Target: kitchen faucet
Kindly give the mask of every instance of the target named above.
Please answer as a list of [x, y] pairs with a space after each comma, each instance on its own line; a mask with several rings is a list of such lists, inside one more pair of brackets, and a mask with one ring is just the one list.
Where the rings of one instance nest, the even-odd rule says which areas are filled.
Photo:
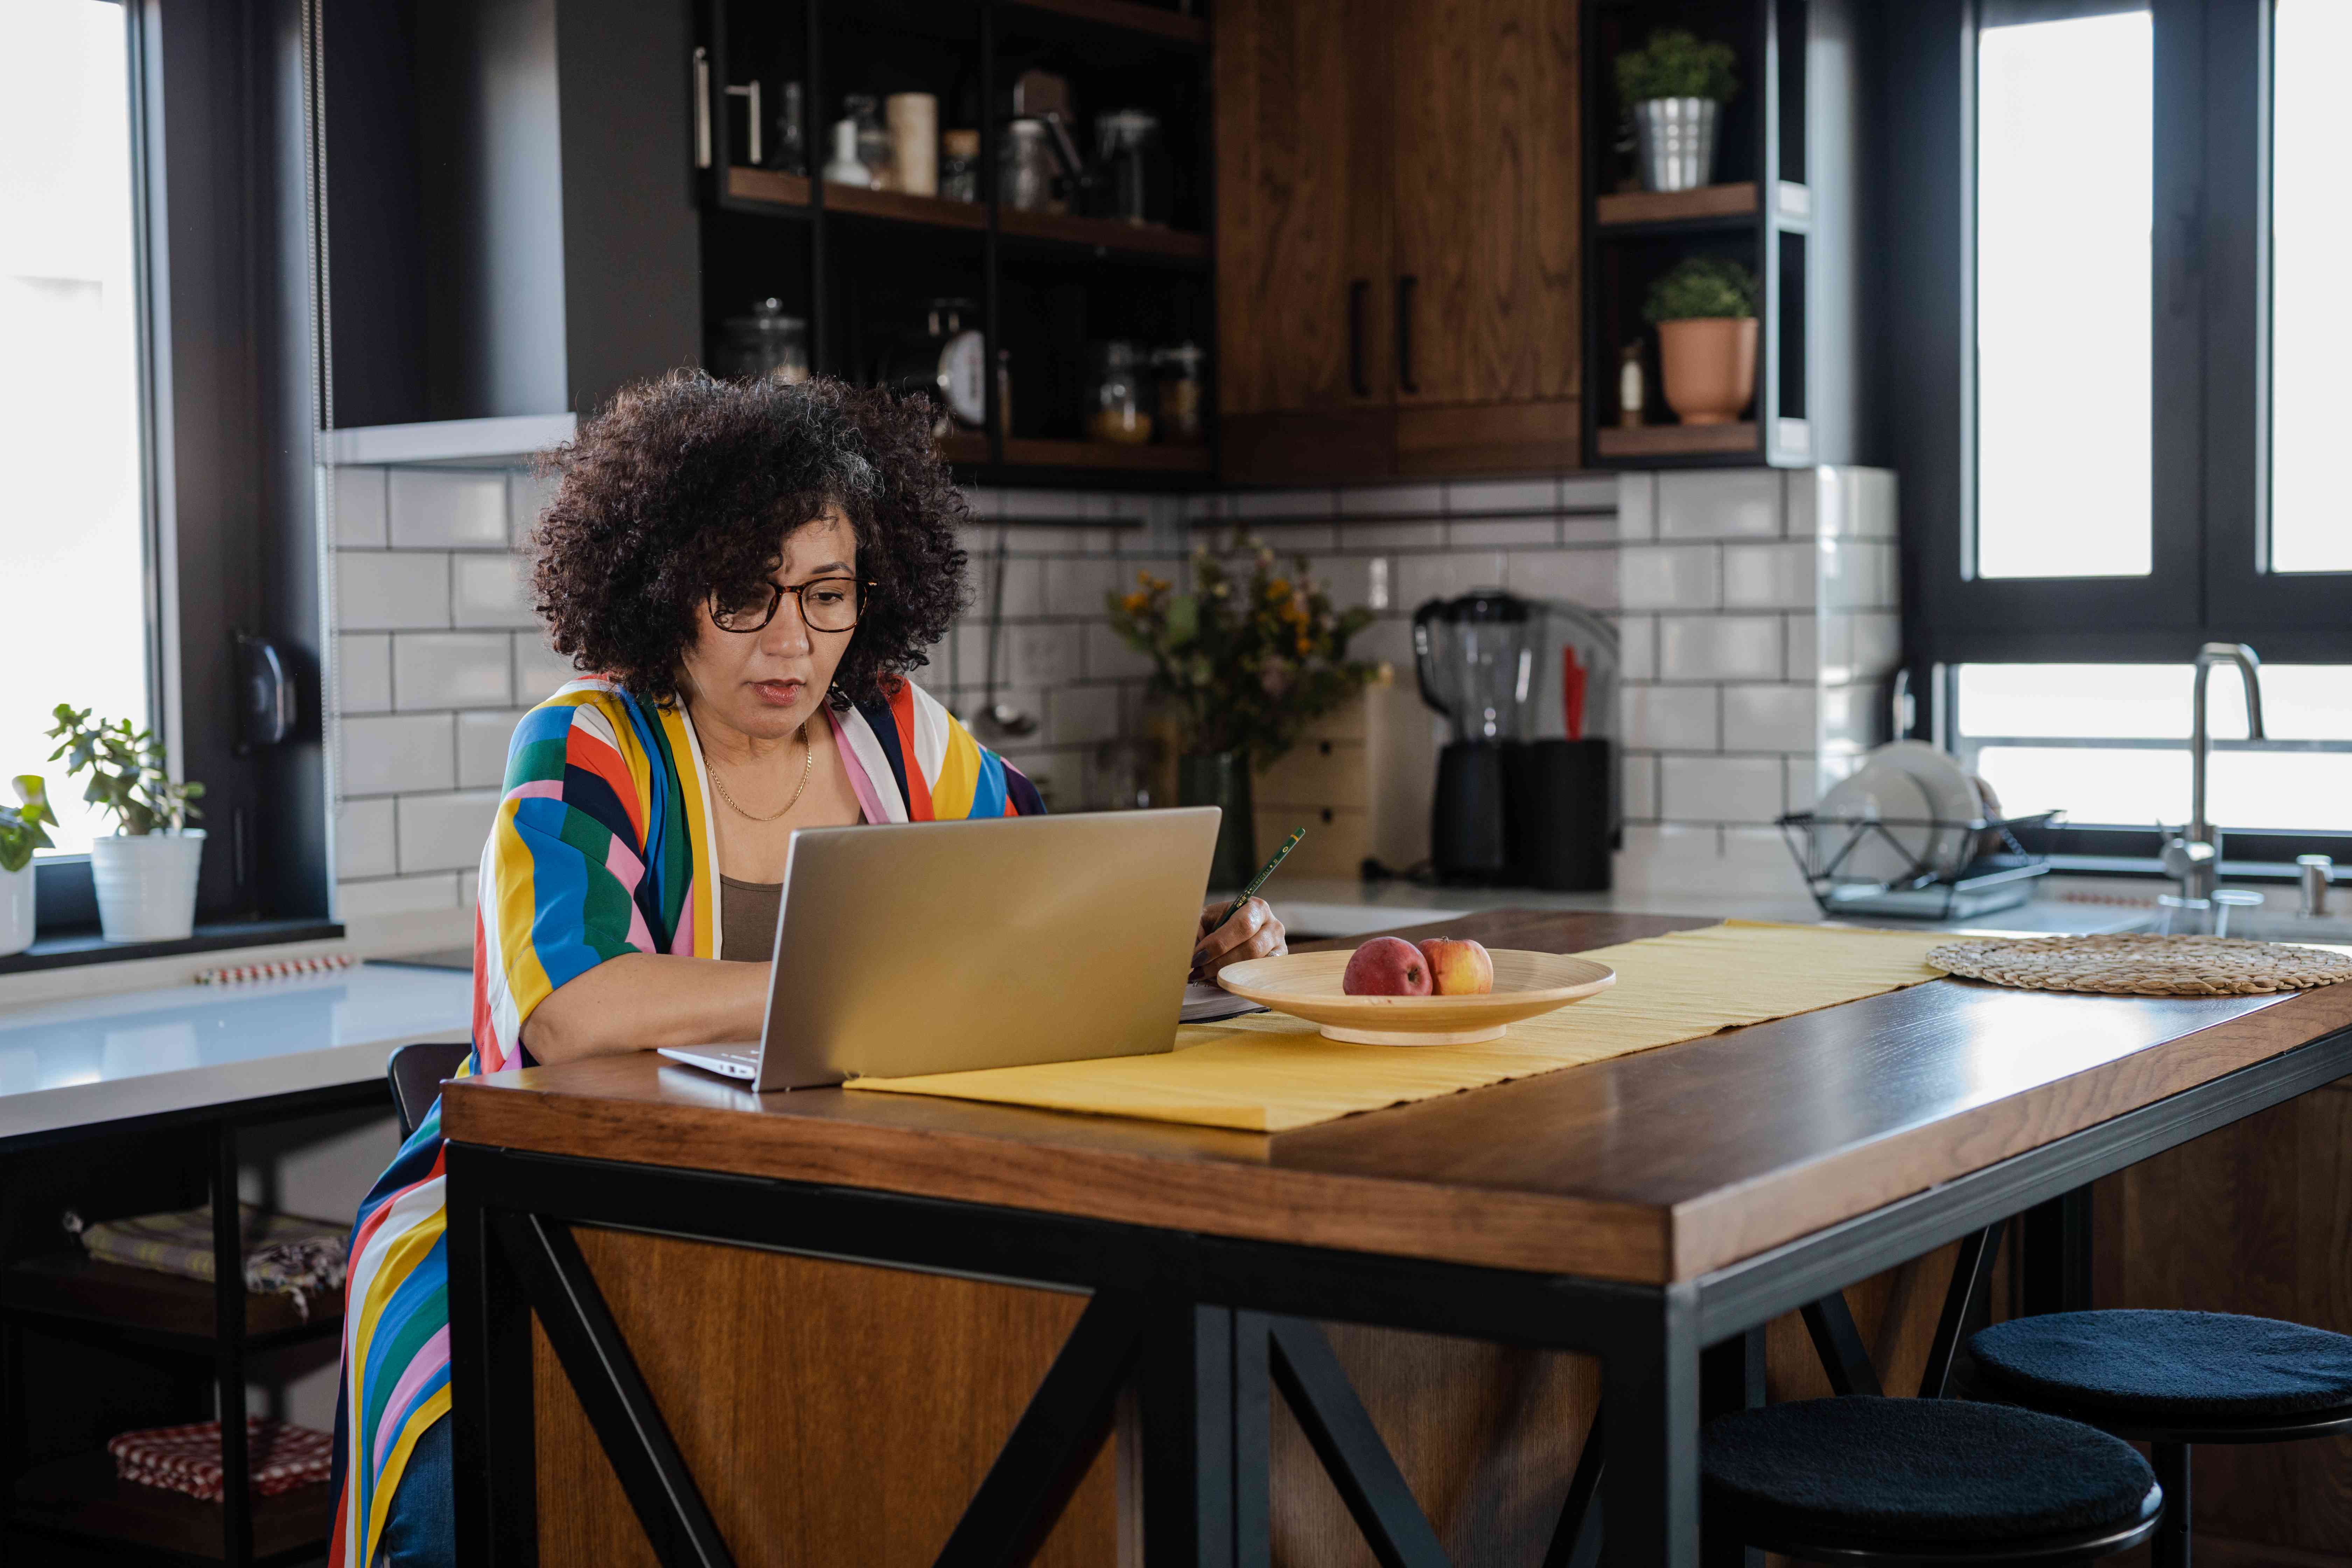
[[2266, 740], [2262, 710], [2258, 656], [2248, 645], [2214, 642], [2205, 644], [2196, 656], [2191, 738], [2191, 816], [2181, 836], [2167, 842], [2162, 856], [2165, 871], [2180, 881], [2182, 898], [2196, 900], [2211, 899], [2219, 871], [2221, 835], [2208, 819], [2207, 789], [2210, 742], [2208, 699], [2210, 671], [2216, 663], [2233, 663], [2242, 674], [2247, 713], [2249, 740]]

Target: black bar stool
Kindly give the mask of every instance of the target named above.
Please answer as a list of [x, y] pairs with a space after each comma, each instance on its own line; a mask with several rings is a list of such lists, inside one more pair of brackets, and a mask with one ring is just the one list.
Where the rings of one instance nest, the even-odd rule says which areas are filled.
[[1747, 1544], [1822, 1563], [2057, 1565], [2085, 1563], [2140, 1545], [2157, 1531], [2165, 1494], [2150, 1467], [2127, 1443], [2085, 1425], [2010, 1405], [1852, 1395], [1782, 1404], [1726, 1415], [1707, 1425], [1702, 1435], [1702, 1483], [1707, 1526]]
[[2187, 1568], [2190, 1562], [2189, 1450], [2194, 1444], [2285, 1442], [2352, 1429], [2352, 1336], [2270, 1319], [2187, 1310], [2111, 1310], [2034, 1315], [1991, 1326], [1969, 1340], [1980, 1394], [2067, 1416], [2120, 1437], [2147, 1442], [2168, 1503], [2152, 1554], [2153, 1568]]

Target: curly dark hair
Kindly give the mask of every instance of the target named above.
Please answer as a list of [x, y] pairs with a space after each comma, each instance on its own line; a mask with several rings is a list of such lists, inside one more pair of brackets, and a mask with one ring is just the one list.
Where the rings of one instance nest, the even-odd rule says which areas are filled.
[[696, 371], [625, 387], [568, 443], [542, 458], [540, 471], [561, 481], [533, 535], [535, 608], [549, 628], [553, 647], [579, 668], [610, 673], [636, 696], [667, 705], [678, 700], [682, 657], [696, 635], [698, 613], [716, 593], [763, 584], [775, 569], [783, 535], [837, 503], [853, 523], [865, 590], [859, 622], [835, 674], [835, 705], [878, 697], [893, 677], [920, 667], [965, 601], [966, 556], [956, 538], [970, 509], [937, 453], [930, 403], [822, 377], [793, 385], [771, 380], [723, 381]]

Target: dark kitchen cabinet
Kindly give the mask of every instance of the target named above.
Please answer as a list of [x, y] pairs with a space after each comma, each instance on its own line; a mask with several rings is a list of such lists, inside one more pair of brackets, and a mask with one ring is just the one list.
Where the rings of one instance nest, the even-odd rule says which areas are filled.
[[1218, 290], [1223, 473], [1252, 482], [1544, 469], [1578, 466], [1580, 405], [1577, 15], [1571, 0], [1237, 0], [1221, 8], [1214, 46], [1218, 184]]

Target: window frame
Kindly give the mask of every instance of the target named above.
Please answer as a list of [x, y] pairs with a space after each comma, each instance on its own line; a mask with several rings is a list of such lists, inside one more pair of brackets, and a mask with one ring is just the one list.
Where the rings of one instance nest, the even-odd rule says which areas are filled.
[[[2152, 249], [2152, 572], [2145, 578], [1985, 579], [1976, 576], [1975, 180], [1978, 43], [1988, 5], [2006, 22], [2125, 8], [2116, 0], [1929, 0], [1889, 10], [1880, 180], [1893, 223], [1885, 280], [1888, 450], [1905, 482], [1905, 658], [1922, 683], [1936, 666], [1972, 662], [2188, 662], [2206, 640], [2245, 641], [2279, 662], [2352, 663], [2352, 620], [2339, 612], [2352, 574], [2272, 574], [2259, 570], [2268, 521], [2271, 49], [2273, 5], [2227, 0], [2154, 0], [2156, 98]], [[1949, 187], [1917, 170], [1953, 170]]]

